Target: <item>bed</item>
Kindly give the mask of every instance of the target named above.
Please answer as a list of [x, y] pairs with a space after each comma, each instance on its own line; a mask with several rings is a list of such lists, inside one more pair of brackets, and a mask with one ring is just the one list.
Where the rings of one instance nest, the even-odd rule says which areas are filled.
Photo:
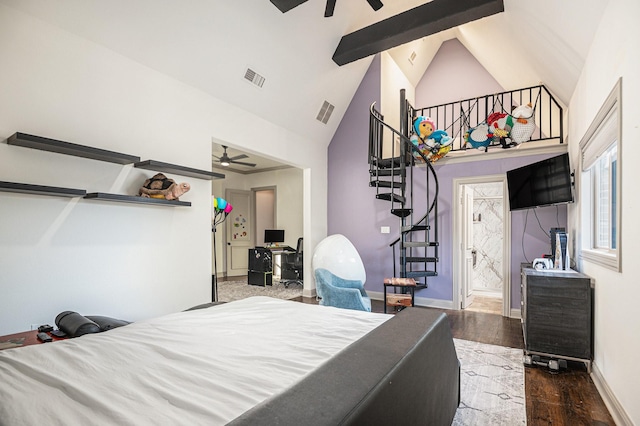
[[265, 297], [254, 297], [203, 309], [196, 309], [138, 322], [106, 332], [50, 343], [0, 351], [0, 425], [92, 425], [234, 424], [238, 425], [431, 424], [450, 424], [459, 402], [459, 367], [446, 315], [425, 309], [409, 307], [395, 316], [333, 308]]

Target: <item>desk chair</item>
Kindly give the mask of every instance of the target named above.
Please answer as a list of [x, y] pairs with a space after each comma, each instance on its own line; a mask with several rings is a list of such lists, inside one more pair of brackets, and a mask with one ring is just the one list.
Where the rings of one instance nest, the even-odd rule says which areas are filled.
[[281, 256], [281, 281], [287, 289], [291, 283], [302, 285], [303, 287], [303, 239], [302, 237], [298, 239], [297, 244], [296, 251], [292, 253], [283, 253]]

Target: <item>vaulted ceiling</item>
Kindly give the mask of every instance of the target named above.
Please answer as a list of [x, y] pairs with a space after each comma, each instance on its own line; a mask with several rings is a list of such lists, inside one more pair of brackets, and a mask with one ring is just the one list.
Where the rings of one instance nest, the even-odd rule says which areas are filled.
[[[365, 0], [337, 0], [333, 17], [324, 18], [326, 0], [308, 0], [284, 14], [268, 0], [194, 0], [190, 1], [170, 0], [0, 0], [4, 4], [101, 45], [229, 103], [237, 105], [282, 127], [322, 143], [328, 144], [371, 61], [371, 56], [339, 66], [332, 58], [343, 36], [426, 3], [418, 0], [387, 0], [379, 11], [374, 11]], [[429, 35], [388, 51], [414, 85], [418, 82], [443, 41], [457, 37], [506, 90], [544, 83], [566, 105], [571, 97], [601, 15], [608, 0], [504, 0], [504, 12]], [[326, 125], [315, 119], [325, 100], [336, 107]], [[248, 67], [264, 78], [262, 88], [250, 83], [245, 77]], [[414, 51], [416, 55], [413, 64], [407, 60]]]

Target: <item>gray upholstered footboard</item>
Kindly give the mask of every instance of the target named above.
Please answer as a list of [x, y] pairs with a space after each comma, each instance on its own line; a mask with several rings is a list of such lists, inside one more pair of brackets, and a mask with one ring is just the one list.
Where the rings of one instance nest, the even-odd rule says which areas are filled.
[[340, 425], [344, 424], [363, 425], [450, 425], [459, 403], [459, 365], [446, 314], [422, 308], [407, 308], [385, 323], [348, 347], [288, 390], [269, 399], [245, 413], [229, 424], [236, 425]]

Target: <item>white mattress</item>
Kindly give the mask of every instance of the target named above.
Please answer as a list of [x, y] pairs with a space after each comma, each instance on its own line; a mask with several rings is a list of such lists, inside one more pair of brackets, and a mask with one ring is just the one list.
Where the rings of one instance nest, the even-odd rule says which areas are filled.
[[389, 315], [347, 310], [263, 297], [254, 297], [205, 309], [178, 313], [136, 323], [106, 332], [57, 342], [0, 351], [0, 425], [130, 425], [225, 424], [260, 402], [290, 386], [338, 352], [388, 319]]

